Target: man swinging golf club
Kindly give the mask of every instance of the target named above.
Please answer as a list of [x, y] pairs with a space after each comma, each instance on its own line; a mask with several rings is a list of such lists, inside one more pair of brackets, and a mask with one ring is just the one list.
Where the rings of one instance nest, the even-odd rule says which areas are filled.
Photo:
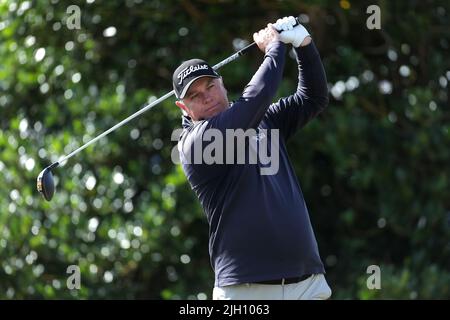
[[[173, 86], [177, 98], [176, 105], [183, 110], [183, 131], [179, 139], [178, 148], [183, 169], [190, 184], [200, 201], [209, 223], [209, 252], [215, 275], [213, 299], [326, 299], [330, 297], [331, 291], [324, 277], [325, 272], [303, 195], [286, 151], [286, 142], [302, 127], [321, 112], [328, 105], [328, 94], [326, 78], [319, 54], [307, 30], [292, 17], [286, 17], [254, 34], [253, 39], [264, 54], [263, 61], [237, 101], [230, 103], [221, 77], [208, 63], [199, 59], [192, 59], [182, 63], [173, 73]], [[257, 133], [256, 140], [260, 148], [264, 139], [270, 140], [272, 134], [279, 133], [280, 140], [268, 147], [267, 153], [279, 153], [279, 166], [277, 172], [263, 176], [260, 171], [264, 165], [261, 161], [243, 163], [191, 161], [196, 147], [204, 150], [214, 143], [213, 139], [205, 139], [211, 129], [225, 134], [230, 129], [244, 131], [254, 129]], [[282, 78], [287, 48], [286, 44], [293, 45], [299, 72], [297, 90], [291, 95], [272, 102]], [[227, 141], [221, 150], [228, 159], [236, 159], [236, 147], [230, 148]], [[253, 148], [250, 142], [243, 144], [247, 151]], [[265, 130], [265, 136], [259, 133]]]
[[[323, 267], [303, 196], [286, 152], [286, 141], [299, 129], [323, 110], [328, 105], [328, 94], [325, 75], [319, 54], [306, 29], [291, 16], [277, 21], [275, 30], [272, 25], [254, 34], [254, 42], [211, 68], [205, 61], [191, 60], [184, 63], [174, 72], [173, 82], [174, 90], [164, 95], [45, 168], [37, 177], [37, 188], [47, 201], [51, 200], [54, 194], [53, 170], [69, 159], [97, 141], [175, 94], [179, 100], [175, 103], [187, 114], [183, 118], [184, 129], [179, 142], [180, 156], [186, 176], [204, 208], [210, 227], [210, 256], [215, 275], [214, 299], [327, 299], [332, 293], [325, 280]], [[211, 130], [226, 132], [231, 129], [247, 132], [251, 129], [256, 130], [256, 148], [264, 146], [263, 140], [273, 141], [272, 136], [282, 135], [276, 144], [265, 145], [268, 153], [278, 154], [279, 166], [274, 173], [263, 175], [265, 165], [261, 159], [256, 163], [249, 161], [235, 164], [223, 163], [208, 164], [189, 161], [188, 157], [198, 145], [207, 150], [210, 145], [196, 142], [211, 141]], [[230, 105], [221, 78], [215, 71], [250, 50], [256, 44], [265, 54], [263, 62], [244, 91], [240, 99]], [[286, 48], [285, 44], [293, 44], [299, 70], [298, 84], [296, 92], [271, 104], [282, 77]], [[233, 160], [236, 149], [228, 150], [229, 140], [222, 151]], [[250, 153], [255, 144], [249, 143], [244, 146]]]

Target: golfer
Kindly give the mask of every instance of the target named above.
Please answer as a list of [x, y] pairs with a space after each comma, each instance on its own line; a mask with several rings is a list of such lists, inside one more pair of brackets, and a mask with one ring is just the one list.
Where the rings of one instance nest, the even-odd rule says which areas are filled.
[[[328, 91], [325, 73], [318, 51], [306, 29], [291, 17], [286, 17], [254, 34], [253, 39], [264, 54], [261, 65], [245, 88], [240, 98], [233, 102], [229, 101], [222, 78], [204, 60], [194, 59], [182, 63], [173, 73], [173, 84], [177, 100], [176, 105], [183, 110], [183, 131], [179, 139], [178, 148], [183, 170], [205, 213], [209, 224], [209, 253], [215, 276], [213, 299], [254, 299], [258, 300], [291, 299], [328, 299], [332, 293], [324, 277], [325, 271], [320, 255], [303, 194], [286, 150], [286, 143], [298, 130], [324, 110], [328, 103]], [[298, 69], [298, 82], [296, 91], [290, 95], [272, 102], [282, 79], [288, 45], [294, 48]], [[268, 166], [263, 157], [257, 157], [257, 161], [248, 161], [253, 153], [264, 146], [264, 152], [279, 163], [272, 172], [263, 174], [263, 169]], [[193, 156], [203, 154], [215, 144], [214, 162], [202, 160]], [[243, 158], [236, 152], [240, 147], [248, 152]], [[234, 144], [240, 138], [237, 133], [243, 134], [246, 142]], [[230, 131], [234, 133], [235, 140], [226, 139]], [[224, 134], [219, 140], [218, 133]]]

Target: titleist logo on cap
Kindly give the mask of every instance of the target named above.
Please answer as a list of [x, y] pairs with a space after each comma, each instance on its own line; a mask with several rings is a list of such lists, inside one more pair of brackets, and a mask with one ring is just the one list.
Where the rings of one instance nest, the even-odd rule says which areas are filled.
[[190, 74], [198, 70], [208, 69], [208, 65], [206, 64], [200, 64], [202, 65], [191, 66], [184, 69], [178, 74], [177, 78], [181, 80], [177, 83], [180, 85], [181, 85], [184, 79]]

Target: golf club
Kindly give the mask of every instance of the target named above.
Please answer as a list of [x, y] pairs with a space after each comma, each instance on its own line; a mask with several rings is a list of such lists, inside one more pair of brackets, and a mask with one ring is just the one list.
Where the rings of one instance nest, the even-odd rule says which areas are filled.
[[[55, 188], [52, 170], [57, 167], [62, 163], [97, 141], [130, 121], [143, 113], [149, 110], [161, 102], [174, 95], [174, 89], [136, 112], [99, 135], [95, 137], [80, 147], [69, 154], [61, 158], [56, 162], [53, 163], [40, 172], [37, 178], [37, 189], [47, 201], [51, 200], [55, 192]], [[256, 43], [253, 42], [212, 67], [216, 70], [233, 61], [253, 48], [256, 47]], [[297, 17], [296, 19], [296, 26], [300, 23]]]

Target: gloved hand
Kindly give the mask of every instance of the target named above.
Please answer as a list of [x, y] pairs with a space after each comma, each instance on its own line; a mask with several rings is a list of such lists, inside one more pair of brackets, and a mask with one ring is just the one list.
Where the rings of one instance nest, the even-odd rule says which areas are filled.
[[277, 20], [275, 24], [272, 25], [281, 33], [283, 31], [288, 30], [292, 30], [297, 23], [297, 20], [292, 16], [288, 16], [290, 17], [284, 17]]
[[284, 43], [291, 44], [295, 47], [299, 47], [305, 38], [310, 35], [306, 29], [299, 23], [296, 27], [295, 25], [297, 22], [294, 17], [290, 16], [291, 17], [285, 17], [277, 20], [274, 26], [280, 33], [280, 40]]

